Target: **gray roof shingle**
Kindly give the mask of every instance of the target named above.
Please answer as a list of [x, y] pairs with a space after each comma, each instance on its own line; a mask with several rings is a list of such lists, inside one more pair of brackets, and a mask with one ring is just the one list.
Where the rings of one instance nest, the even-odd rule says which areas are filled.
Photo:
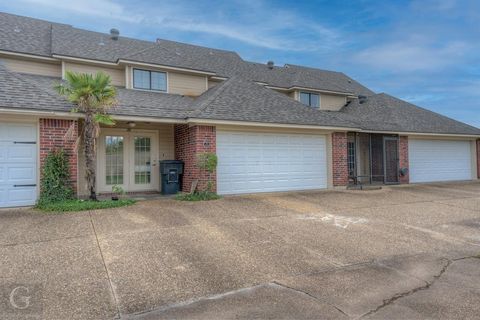
[[42, 85], [47, 81], [53, 85], [53, 81], [59, 79], [47, 77], [36, 76], [32, 76], [40, 81], [32, 81], [28, 79], [30, 78], [20, 74], [9, 72], [4, 67], [0, 65], [0, 107], [5, 108], [12, 108], [24, 110], [59, 111], [67, 112], [71, 109], [72, 105], [64, 99], [60, 98], [57, 94], [53, 94], [44, 89]]
[[123, 59], [171, 66], [177, 66], [190, 69], [200, 70], [213, 72], [220, 76], [227, 76], [232, 68], [239, 68], [234, 66], [242, 65], [243, 61], [236, 52], [216, 49], [193, 45], [186, 44], [168, 40], [158, 39], [154, 46], [150, 48], [125, 57]]
[[51, 29], [53, 24], [51, 22], [20, 16], [0, 12], [0, 50], [43, 56], [51, 57]]
[[342, 114], [314, 109], [306, 106], [281, 93], [266, 88], [249, 80], [246, 80], [240, 77], [232, 77], [222, 83], [210, 89], [196, 100], [194, 104], [197, 110], [190, 115], [191, 118], [212, 119], [219, 120], [242, 121], [288, 124], [310, 125], [338, 127], [348, 127], [355, 128], [356, 124], [350, 121], [348, 116], [343, 116]]
[[61, 55], [72, 57], [87, 59], [98, 60], [109, 62], [116, 62], [120, 58], [131, 55], [137, 52], [153, 47], [155, 44], [151, 42], [123, 37], [119, 37], [118, 40], [112, 40], [108, 34], [79, 29], [66, 25], [54, 25], [52, 28], [52, 54]]
[[480, 129], [474, 127], [412, 104], [384, 93], [369, 96], [361, 105], [357, 99], [339, 111], [352, 117], [361, 129], [374, 131], [409, 132], [422, 133], [455, 134], [480, 135]]
[[375, 93], [353, 79], [340, 72], [331, 71], [292, 65], [286, 65], [283, 67], [274, 67], [270, 70], [266, 64], [262, 64], [250, 62], [245, 62], [244, 65], [231, 71], [232, 75], [240, 73], [245, 78], [251, 79], [255, 81], [267, 83], [272, 86], [288, 88], [293, 87], [300, 87], [346, 93], [357, 95], [371, 95]]
[[192, 45], [166, 40], [159, 40], [152, 42], [123, 37], [119, 37], [118, 40], [112, 40], [109, 34], [95, 32], [74, 28], [70, 26], [61, 25], [52, 27], [52, 54], [96, 60], [112, 62], [116, 62], [120, 59], [168, 66], [185, 68], [195, 70], [211, 72], [220, 75], [225, 75], [227, 68], [232, 65], [242, 63], [241, 59], [235, 52], [215, 49]]

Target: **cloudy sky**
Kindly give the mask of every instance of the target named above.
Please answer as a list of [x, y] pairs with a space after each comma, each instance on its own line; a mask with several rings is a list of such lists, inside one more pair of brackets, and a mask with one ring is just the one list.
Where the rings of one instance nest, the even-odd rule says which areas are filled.
[[350, 1], [295, 1], [241, 0], [219, 1], [155, 1], [93, 0], [71, 1], [37, 0], [17, 0], [0, 2], [0, 11], [23, 15], [70, 24], [76, 27], [105, 32], [112, 27], [118, 28], [122, 35], [149, 40], [160, 38], [237, 51], [244, 59], [258, 62], [275, 61], [276, 65], [291, 63], [345, 72], [377, 92], [385, 92], [451, 117], [480, 127], [480, 0], [464, 0], [372, 1], [368, 0]]

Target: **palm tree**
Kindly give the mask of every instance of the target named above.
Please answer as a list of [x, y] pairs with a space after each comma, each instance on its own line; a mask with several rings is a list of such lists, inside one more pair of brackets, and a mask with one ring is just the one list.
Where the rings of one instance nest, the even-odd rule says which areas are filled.
[[86, 162], [86, 180], [91, 200], [97, 200], [96, 193], [96, 141], [98, 137], [101, 123], [109, 125], [113, 125], [114, 121], [107, 113], [110, 107], [116, 103], [116, 89], [111, 83], [111, 77], [100, 71], [94, 75], [83, 73], [78, 73], [67, 71], [65, 75], [66, 82], [55, 86], [59, 94], [64, 96], [77, 107], [71, 109], [71, 111], [85, 113], [83, 132], [84, 151]]

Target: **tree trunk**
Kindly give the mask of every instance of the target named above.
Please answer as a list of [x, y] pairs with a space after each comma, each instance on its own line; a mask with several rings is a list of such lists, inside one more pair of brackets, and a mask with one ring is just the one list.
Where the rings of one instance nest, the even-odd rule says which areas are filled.
[[97, 124], [95, 123], [94, 116], [93, 112], [87, 111], [85, 114], [84, 142], [84, 150], [86, 162], [86, 176], [87, 186], [90, 194], [89, 198], [92, 200], [97, 201], [96, 190], [96, 148], [97, 128]]

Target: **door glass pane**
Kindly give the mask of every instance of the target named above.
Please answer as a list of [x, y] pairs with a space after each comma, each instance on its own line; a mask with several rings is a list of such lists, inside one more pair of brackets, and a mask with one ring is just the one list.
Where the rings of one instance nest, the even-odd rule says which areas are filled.
[[123, 184], [123, 152], [124, 142], [122, 136], [105, 136], [106, 156], [106, 184], [109, 185]]
[[135, 152], [134, 156], [135, 166], [134, 170], [135, 174], [135, 184], [150, 184], [151, 178], [151, 139], [148, 137], [134, 137]]

